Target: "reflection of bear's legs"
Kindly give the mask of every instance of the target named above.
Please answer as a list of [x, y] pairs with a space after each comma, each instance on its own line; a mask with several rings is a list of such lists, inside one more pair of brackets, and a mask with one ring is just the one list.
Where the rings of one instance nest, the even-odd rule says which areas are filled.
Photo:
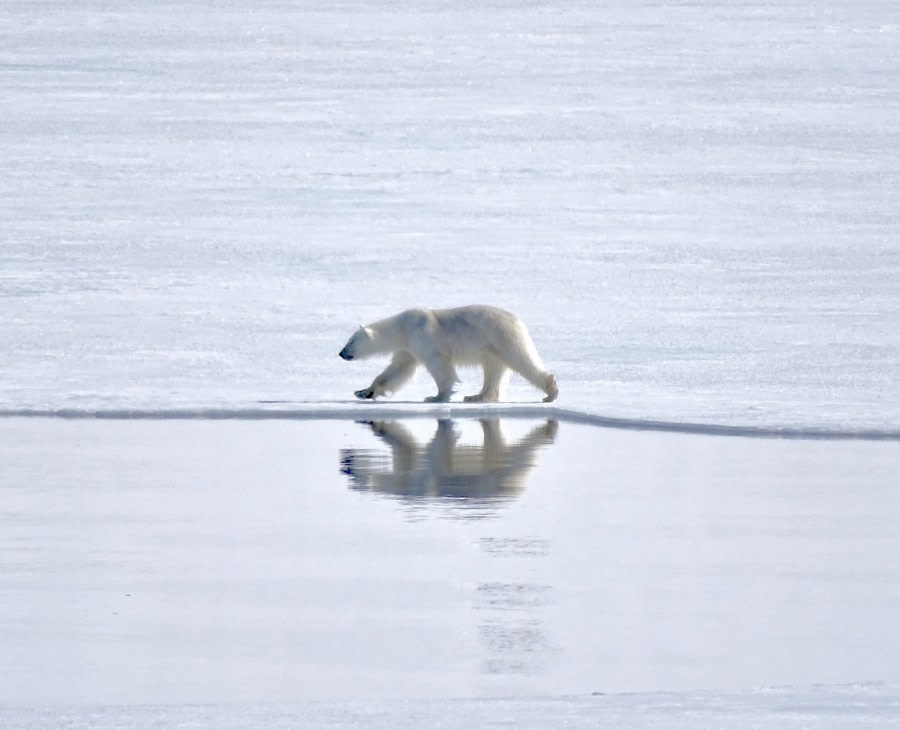
[[508, 366], [546, 394], [544, 401], [549, 402], [555, 400], [558, 394], [558, 389], [555, 378], [551, 373], [543, 370], [525, 354], [514, 352], [506, 355], [505, 361]]
[[502, 385], [507, 369], [505, 365], [497, 359], [493, 358], [488, 358], [483, 362], [484, 374], [484, 381], [482, 389], [480, 393], [465, 397], [465, 402], [495, 402], [499, 400]]
[[482, 461], [485, 473], [498, 467], [503, 468], [509, 465], [507, 455], [509, 450], [503, 437], [499, 419], [480, 419], [483, 437]]
[[430, 471], [431, 475], [440, 479], [453, 474], [454, 468], [454, 455], [456, 451], [459, 436], [451, 419], [439, 419], [435, 433], [428, 445], [424, 449], [426, 456], [426, 462]]
[[455, 386], [459, 379], [455, 369], [451, 361], [445, 356], [435, 353], [424, 361], [425, 367], [434, 379], [438, 388], [438, 393], [434, 396], [426, 398], [426, 402], [446, 402], [450, 400]]
[[405, 384], [414, 374], [418, 366], [418, 362], [409, 354], [405, 352], [398, 352], [386, 369], [374, 379], [370, 387], [355, 392], [356, 396], [363, 399], [372, 399], [390, 392], [395, 392]]

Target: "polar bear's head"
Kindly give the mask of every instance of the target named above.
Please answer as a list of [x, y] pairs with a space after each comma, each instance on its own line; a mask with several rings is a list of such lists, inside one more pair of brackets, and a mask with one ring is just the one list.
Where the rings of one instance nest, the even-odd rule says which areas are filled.
[[352, 360], [358, 358], [364, 358], [373, 354], [377, 354], [375, 346], [375, 334], [372, 328], [361, 325], [351, 337], [338, 355], [345, 360]]

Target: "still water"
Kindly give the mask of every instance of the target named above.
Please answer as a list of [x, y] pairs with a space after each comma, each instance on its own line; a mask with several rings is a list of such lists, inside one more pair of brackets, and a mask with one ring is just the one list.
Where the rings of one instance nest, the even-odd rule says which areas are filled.
[[900, 446], [895, 442], [778, 440], [618, 430], [545, 420], [271, 421], [113, 421], [0, 418], [3, 470], [0, 512], [0, 704], [209, 702], [580, 694], [898, 680], [900, 663]]

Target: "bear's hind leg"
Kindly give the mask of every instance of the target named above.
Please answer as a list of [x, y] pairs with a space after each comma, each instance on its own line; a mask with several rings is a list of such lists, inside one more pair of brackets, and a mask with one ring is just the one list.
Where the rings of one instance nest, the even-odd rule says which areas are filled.
[[553, 402], [558, 396], [559, 391], [555, 376], [552, 374], [548, 373], [546, 377], [542, 388], [546, 395], [543, 401], [546, 402]]
[[506, 358], [506, 363], [509, 367], [545, 393], [544, 402], [553, 402], [558, 395], [558, 387], [554, 375], [544, 370], [524, 353], [517, 352]]
[[495, 402], [499, 400], [504, 378], [507, 372], [507, 368], [502, 362], [494, 358], [491, 358], [484, 361], [483, 365], [484, 373], [484, 381], [482, 389], [480, 393], [464, 397], [465, 402]]

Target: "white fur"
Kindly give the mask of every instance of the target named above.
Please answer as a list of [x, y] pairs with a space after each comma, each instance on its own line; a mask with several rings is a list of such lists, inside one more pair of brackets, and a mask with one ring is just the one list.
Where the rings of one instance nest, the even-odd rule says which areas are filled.
[[515, 315], [495, 307], [473, 305], [459, 308], [440, 310], [411, 309], [358, 329], [341, 352], [341, 357], [348, 360], [384, 354], [393, 354], [391, 362], [369, 387], [356, 392], [357, 397], [370, 399], [398, 390], [411, 378], [420, 364], [427, 369], [437, 384], [438, 393], [427, 401], [448, 402], [458, 379], [456, 366], [481, 366], [484, 371], [484, 384], [480, 393], [464, 398], [471, 402], [499, 401], [503, 383], [509, 369], [515, 371], [546, 394], [545, 401], [553, 401], [559, 392], [554, 376], [545, 370], [525, 326]]

